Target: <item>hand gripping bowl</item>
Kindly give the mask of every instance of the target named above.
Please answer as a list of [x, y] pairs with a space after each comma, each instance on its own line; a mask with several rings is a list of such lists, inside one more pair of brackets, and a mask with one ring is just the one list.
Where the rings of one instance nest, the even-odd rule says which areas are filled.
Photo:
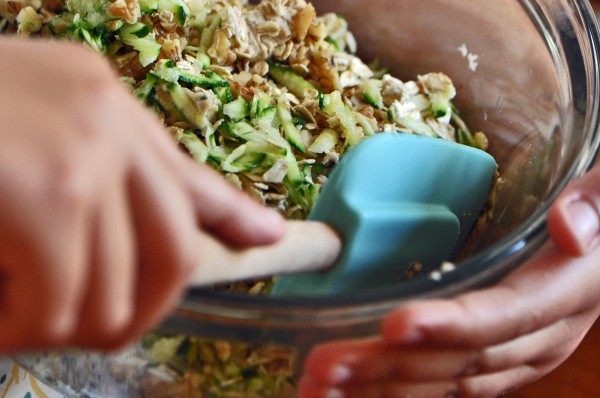
[[[509, 1], [474, 0], [467, 2], [436, 0], [417, 2], [406, 0], [373, 0], [367, 3], [348, 0], [315, 0], [317, 12], [334, 11], [345, 16], [357, 38], [359, 51], [367, 59], [379, 58], [383, 65], [391, 66], [395, 75], [403, 79], [432, 71], [442, 71], [452, 78], [459, 93], [455, 103], [472, 129], [484, 131], [490, 140], [490, 151], [496, 159], [504, 182], [499, 188], [493, 216], [486, 229], [470, 243], [470, 255], [439, 280], [421, 276], [389, 288], [355, 292], [351, 295], [322, 298], [275, 298], [240, 295], [204, 289], [190, 290], [161, 328], [224, 341], [264, 343], [295, 349], [297, 370], [301, 369], [302, 359], [314, 344], [324, 340], [376, 335], [382, 315], [412, 300], [448, 296], [493, 283], [523, 263], [547, 238], [545, 227], [546, 214], [554, 199], [567, 184], [589, 168], [598, 147], [598, 118], [600, 91], [598, 78], [599, 44], [598, 29], [590, 5], [585, 0]], [[110, 355], [81, 352], [23, 355], [17, 360], [45, 381], [68, 394], [91, 396], [135, 396], [144, 380], [156, 371], [148, 363], [139, 343], [121, 353]], [[125, 377], [115, 376], [114, 369], [120, 369]], [[289, 397], [295, 394], [289, 390], [279, 396]]]

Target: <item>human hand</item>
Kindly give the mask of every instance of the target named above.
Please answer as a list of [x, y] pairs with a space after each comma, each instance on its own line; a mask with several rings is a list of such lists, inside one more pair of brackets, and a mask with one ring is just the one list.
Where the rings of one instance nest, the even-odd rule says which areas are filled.
[[536, 380], [553, 370], [572, 354], [600, 313], [600, 248], [599, 244], [600, 169], [599, 165], [582, 178], [569, 186], [554, 204], [549, 215], [548, 225], [552, 239], [531, 260], [493, 287], [467, 293], [451, 299], [416, 302], [389, 314], [382, 323], [381, 337], [328, 343], [316, 347], [310, 354], [305, 365], [305, 374], [300, 384], [301, 397], [353, 397], [487, 397], [496, 396]]
[[257, 245], [275, 241], [284, 230], [281, 217], [251, 200], [207, 167], [199, 165], [182, 154], [157, 119], [128, 93], [101, 57], [77, 45], [0, 38], [0, 120], [0, 256], [1, 294], [0, 352], [68, 345], [77, 345], [96, 348], [112, 348], [123, 344], [159, 321], [183, 291], [192, 268], [202, 262], [201, 229], [232, 245]]

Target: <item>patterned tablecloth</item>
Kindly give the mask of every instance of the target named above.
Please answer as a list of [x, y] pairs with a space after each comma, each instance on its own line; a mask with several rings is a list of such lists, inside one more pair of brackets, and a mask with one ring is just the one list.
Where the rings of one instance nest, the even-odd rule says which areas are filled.
[[43, 384], [9, 358], [4, 356], [0, 356], [0, 398], [65, 398], [65, 396], [54, 391], [47, 386]]

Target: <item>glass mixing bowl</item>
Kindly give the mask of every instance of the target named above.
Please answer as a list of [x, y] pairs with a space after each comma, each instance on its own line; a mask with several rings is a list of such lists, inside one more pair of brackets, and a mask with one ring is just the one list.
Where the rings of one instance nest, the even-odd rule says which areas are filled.
[[[447, 296], [493, 283], [523, 263], [547, 238], [545, 224], [547, 212], [554, 199], [567, 184], [590, 167], [598, 146], [598, 111], [600, 94], [598, 76], [598, 29], [589, 2], [580, 0], [508, 1], [473, 0], [466, 2], [435, 0], [417, 2], [406, 0], [373, 0], [367, 3], [350, 0], [315, 0], [318, 13], [334, 11], [346, 17], [358, 41], [359, 51], [367, 61], [376, 57], [397, 76], [404, 79], [413, 79], [417, 74], [438, 71], [448, 74], [454, 82], [458, 93], [455, 103], [469, 126], [475, 131], [484, 131], [490, 140], [490, 151], [497, 160], [502, 179], [493, 215], [485, 230], [469, 243], [469, 256], [458, 263], [456, 269], [435, 280], [424, 275], [391, 287], [356, 292], [352, 295], [321, 298], [275, 298], [227, 293], [213, 290], [191, 289], [173, 313], [161, 326], [162, 330], [234, 342], [267, 344], [294, 351], [296, 374], [300, 371], [303, 358], [313, 345], [326, 340], [376, 335], [381, 318], [387, 313], [411, 300]], [[41, 379], [70, 395], [113, 397], [142, 395], [139, 387], [152, 378], [160, 380], [151, 385], [170, 384], [178, 375], [161, 373], [161, 368], [152, 366], [142, 345], [137, 344], [121, 352], [109, 355], [78, 351], [24, 355], [17, 360]], [[193, 397], [193, 390], [178, 389], [172, 396]], [[270, 395], [289, 397], [295, 394], [292, 389]]]

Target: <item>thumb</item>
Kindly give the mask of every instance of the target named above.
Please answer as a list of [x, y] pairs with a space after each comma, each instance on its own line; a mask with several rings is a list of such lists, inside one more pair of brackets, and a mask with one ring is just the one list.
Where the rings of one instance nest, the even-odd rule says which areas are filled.
[[285, 225], [283, 217], [276, 212], [260, 204], [248, 195], [225, 180], [219, 173], [208, 166], [196, 164], [193, 160], [184, 158], [181, 163], [188, 166], [182, 168], [181, 174], [187, 186], [192, 199], [196, 207], [196, 212], [204, 229], [213, 233], [230, 244], [240, 246], [252, 246], [273, 243], [283, 236]]
[[600, 164], [594, 167], [586, 174], [569, 185], [560, 195], [552, 206], [548, 216], [548, 228], [552, 239], [558, 248], [568, 254], [578, 256], [584, 255], [597, 245], [600, 240]]

